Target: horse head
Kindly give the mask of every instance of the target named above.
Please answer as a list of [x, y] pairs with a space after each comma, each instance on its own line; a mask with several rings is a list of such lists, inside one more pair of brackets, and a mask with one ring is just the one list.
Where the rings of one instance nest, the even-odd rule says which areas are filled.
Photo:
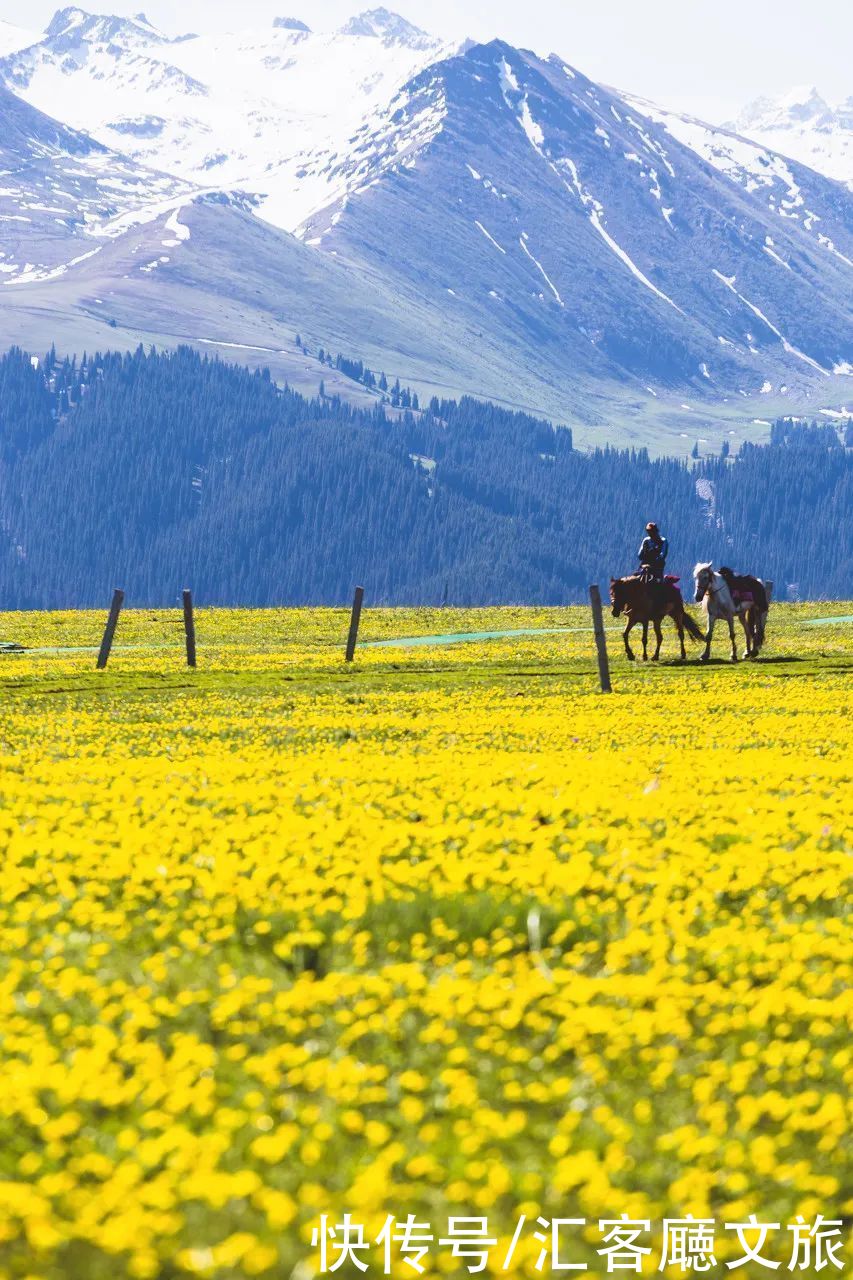
[[625, 603], [623, 584], [622, 580], [611, 577], [610, 582], [610, 597], [612, 616], [619, 618]]
[[695, 601], [698, 603], [702, 601], [713, 581], [713, 566], [711, 561], [706, 563], [697, 563], [694, 568], [693, 573], [695, 588]]

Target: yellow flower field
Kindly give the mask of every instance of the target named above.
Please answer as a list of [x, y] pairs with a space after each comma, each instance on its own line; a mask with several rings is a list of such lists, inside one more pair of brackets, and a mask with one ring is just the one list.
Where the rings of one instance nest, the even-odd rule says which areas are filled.
[[[811, 627], [809, 618], [853, 615], [851, 603], [772, 607], [767, 649], [758, 664], [677, 665], [674, 632], [666, 632], [662, 666], [626, 663], [618, 631], [608, 632], [615, 693], [599, 695], [585, 609], [366, 610], [357, 662], [344, 667], [345, 610], [200, 611], [198, 671], [184, 666], [180, 611], [126, 611], [107, 672], [93, 670], [104, 614], [0, 615], [0, 638], [28, 648], [0, 656], [0, 764], [0, 1280], [121, 1280], [125, 1277], [313, 1277], [321, 1267], [311, 1231], [348, 1213], [374, 1243], [389, 1216], [431, 1225], [435, 1241], [420, 1262], [424, 1275], [468, 1275], [467, 1263], [438, 1246], [452, 1216], [486, 1218], [493, 1239], [484, 1275], [538, 1276], [537, 1216], [587, 1220], [567, 1235], [566, 1254], [593, 1278], [606, 1273], [599, 1219], [650, 1220], [645, 1273], [657, 1273], [661, 1219], [693, 1216], [717, 1221], [716, 1275], [743, 1252], [724, 1222], [780, 1223], [763, 1250], [788, 1272], [792, 1222], [853, 1215], [849, 1141], [853, 1076], [853, 947], [849, 930], [852, 623]], [[566, 629], [433, 648], [368, 647], [388, 637], [530, 628]], [[371, 1243], [368, 1274], [383, 1274], [383, 1245]], [[520, 1219], [526, 1223], [508, 1266], [504, 1262]], [[395, 1255], [391, 1275], [419, 1274]], [[350, 1258], [335, 1274], [361, 1275]]]

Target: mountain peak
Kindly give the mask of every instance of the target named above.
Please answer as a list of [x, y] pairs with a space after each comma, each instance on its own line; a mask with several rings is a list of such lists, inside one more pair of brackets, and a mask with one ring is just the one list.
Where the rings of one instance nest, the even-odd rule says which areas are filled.
[[807, 165], [817, 171], [844, 183], [853, 190], [853, 98], [833, 105], [811, 84], [798, 86], [775, 98], [762, 97], [747, 105], [735, 119], [723, 127]]
[[775, 98], [761, 97], [746, 106], [734, 123], [738, 130], [762, 130], [786, 128], [794, 128], [805, 125], [819, 125], [826, 122], [833, 114], [829, 105], [814, 85], [803, 85], [795, 87], [788, 92]]
[[165, 41], [163, 34], [153, 26], [144, 13], [140, 12], [132, 17], [93, 13], [76, 6], [69, 6], [56, 11], [46, 30], [46, 37], [51, 40], [76, 39], [111, 41], [118, 35], [140, 35]]
[[75, 28], [83, 27], [94, 16], [81, 9], [73, 6], [57, 10], [46, 29], [46, 36], [53, 37], [66, 34]]
[[779, 99], [780, 105], [793, 110], [803, 107], [825, 109], [827, 105], [815, 85], [800, 85], [793, 88]]
[[356, 36], [373, 37], [417, 47], [432, 40], [428, 34], [398, 14], [382, 6], [362, 12], [350, 19], [340, 30], [340, 34]]
[[276, 17], [273, 22], [273, 28], [277, 29], [309, 33], [311, 32], [311, 28], [301, 20], [293, 17], [285, 16], [281, 17]]

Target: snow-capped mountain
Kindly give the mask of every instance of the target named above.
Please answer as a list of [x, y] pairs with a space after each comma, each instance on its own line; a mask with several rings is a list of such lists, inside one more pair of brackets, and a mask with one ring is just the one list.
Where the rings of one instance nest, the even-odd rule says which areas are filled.
[[352, 135], [370, 125], [398, 90], [424, 67], [452, 50], [385, 9], [368, 10], [334, 33], [315, 33], [287, 18], [268, 27], [221, 35], [168, 39], [139, 14], [135, 19], [106, 17], [71, 8], [58, 11], [41, 41], [0, 61], [0, 78], [23, 99], [148, 167], [175, 174], [202, 187], [235, 187], [259, 195], [261, 215], [278, 226], [292, 229], [337, 192], [328, 186], [324, 171], [350, 151]]
[[90, 13], [77, 7], [70, 7], [57, 11], [45, 31], [46, 43], [51, 41], [53, 49], [72, 55], [84, 44], [109, 46], [116, 51], [133, 52], [141, 39], [151, 40], [160, 45], [169, 43], [169, 39], [149, 22], [144, 13], [140, 13], [129, 19], [123, 17]]
[[633, 108], [554, 56], [548, 61], [496, 41], [430, 67], [408, 85], [358, 151], [359, 168], [330, 174], [356, 190], [311, 218], [304, 232], [307, 243], [399, 276], [413, 289], [448, 293], [443, 309], [491, 307], [494, 326], [531, 333], [560, 360], [572, 352], [574, 366], [613, 364], [628, 372], [654, 371], [660, 378], [731, 383], [736, 366], [818, 373], [827, 373], [848, 363], [853, 339], [849, 293], [853, 263], [853, 202], [843, 188], [798, 166], [773, 165], [767, 179], [745, 181]]
[[151, 220], [161, 213], [172, 215], [195, 194], [194, 189], [177, 178], [145, 171], [86, 136], [57, 123], [0, 87], [0, 165], [3, 175], [0, 191], [0, 279], [6, 285], [53, 279], [101, 252], [107, 242], [122, 236], [132, 223]]
[[358, 36], [381, 39], [386, 42], [426, 51], [434, 50], [436, 42], [427, 33], [400, 16], [383, 7], [379, 7], [362, 13], [352, 18], [340, 28], [340, 34], [344, 36]]
[[[229, 36], [167, 37], [145, 20], [93, 15], [76, 8], [59, 11], [41, 40], [0, 60], [0, 75], [12, 91], [0, 97], [0, 148], [7, 117], [27, 116], [18, 153], [2, 167], [16, 174], [15, 217], [35, 219], [29, 226], [0, 220], [0, 245], [10, 266], [0, 316], [7, 329], [83, 345], [191, 340], [251, 359], [256, 352], [284, 377], [303, 359], [292, 338], [355, 354], [429, 392], [477, 394], [608, 432], [632, 419], [681, 435], [699, 413], [741, 418], [840, 403], [853, 369], [853, 194], [846, 187], [759, 143], [603, 88], [554, 55], [546, 60], [499, 41], [451, 50], [386, 10], [369, 10], [332, 33], [314, 33], [292, 19]], [[50, 168], [64, 177], [75, 144], [89, 157], [76, 221], [45, 188]]]
[[749, 104], [727, 128], [741, 134], [853, 187], [853, 95], [832, 107], [814, 86], [803, 86], [775, 99], [762, 97]]

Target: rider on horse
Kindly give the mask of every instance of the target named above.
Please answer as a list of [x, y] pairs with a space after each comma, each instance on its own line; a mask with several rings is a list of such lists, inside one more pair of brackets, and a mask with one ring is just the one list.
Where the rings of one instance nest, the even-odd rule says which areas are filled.
[[628, 659], [633, 660], [635, 656], [630, 646], [629, 638], [632, 627], [641, 623], [643, 630], [643, 658], [647, 658], [647, 635], [649, 623], [653, 624], [657, 644], [651, 660], [656, 661], [660, 652], [662, 637], [660, 624], [663, 617], [671, 617], [678, 631], [682, 661], [686, 659], [684, 637], [685, 629], [692, 638], [705, 643], [707, 638], [685, 608], [677, 577], [664, 575], [669, 544], [655, 523], [648, 523], [638, 555], [640, 566], [639, 573], [618, 579], [610, 578], [610, 601], [614, 617], [627, 616], [623, 638]]
[[646, 527], [646, 535], [639, 549], [638, 556], [640, 564], [640, 576], [647, 581], [663, 582], [665, 566], [668, 551], [668, 541], [660, 532], [656, 523], [650, 522]]

